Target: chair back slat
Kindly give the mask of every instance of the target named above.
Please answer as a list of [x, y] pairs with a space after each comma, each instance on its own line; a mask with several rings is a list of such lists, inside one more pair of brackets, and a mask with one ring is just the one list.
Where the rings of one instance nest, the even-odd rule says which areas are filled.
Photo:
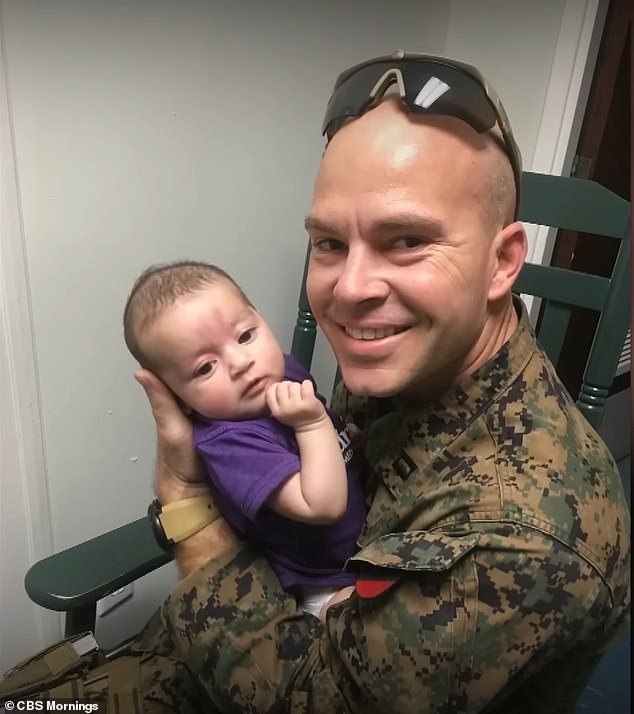
[[630, 208], [628, 202], [594, 181], [529, 172], [524, 172], [522, 176], [519, 212], [519, 219], [525, 222], [622, 239], [627, 235]]
[[585, 367], [577, 403], [582, 412], [595, 428], [600, 425], [625, 339], [629, 321], [630, 203], [600, 185], [588, 180], [525, 172], [522, 176], [521, 198], [519, 216], [525, 222], [565, 229], [621, 241], [611, 277], [605, 277], [549, 266], [526, 264], [515, 285], [516, 292], [543, 298], [542, 317], [538, 333], [538, 340], [556, 366], [559, 360], [571, 312], [565, 305], [591, 309], [599, 313], [599, 320]]
[[516, 293], [538, 296], [546, 299], [600, 311], [605, 305], [610, 287], [610, 279], [605, 277], [581, 273], [566, 269], [556, 267], [526, 263], [523, 268], [515, 284], [514, 289]]

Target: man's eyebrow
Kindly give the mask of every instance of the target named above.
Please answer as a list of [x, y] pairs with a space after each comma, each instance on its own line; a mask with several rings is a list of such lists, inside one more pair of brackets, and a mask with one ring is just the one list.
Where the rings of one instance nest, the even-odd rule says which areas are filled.
[[445, 226], [441, 220], [426, 215], [415, 213], [401, 213], [392, 217], [378, 221], [372, 225], [373, 230], [379, 232], [393, 232], [414, 230], [423, 232], [427, 237], [432, 238], [445, 234]]
[[[424, 232], [430, 239], [445, 234], [445, 226], [442, 220], [421, 213], [405, 211], [372, 223], [371, 228], [372, 232], [386, 233], [390, 232], [414, 230]], [[305, 220], [305, 227], [307, 231], [329, 235], [337, 235], [339, 231], [336, 225], [320, 218], [315, 216], [308, 215]]]
[[327, 234], [333, 234], [337, 233], [337, 229], [335, 225], [310, 214], [306, 216], [304, 223], [305, 229], [310, 232], [310, 231]]

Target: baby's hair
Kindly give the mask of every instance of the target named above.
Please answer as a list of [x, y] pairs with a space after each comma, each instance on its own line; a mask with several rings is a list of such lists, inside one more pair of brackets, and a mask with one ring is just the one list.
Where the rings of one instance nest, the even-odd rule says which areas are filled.
[[235, 288], [240, 296], [248, 306], [253, 307], [251, 302], [233, 278], [220, 268], [211, 264], [195, 261], [176, 261], [150, 266], [136, 279], [125, 305], [123, 317], [124, 338], [127, 346], [132, 355], [143, 367], [151, 368], [148, 358], [139, 346], [138, 335], [152, 324], [166, 309], [174, 304], [178, 298], [198, 291], [206, 287], [215, 285], [222, 281], [226, 281]]

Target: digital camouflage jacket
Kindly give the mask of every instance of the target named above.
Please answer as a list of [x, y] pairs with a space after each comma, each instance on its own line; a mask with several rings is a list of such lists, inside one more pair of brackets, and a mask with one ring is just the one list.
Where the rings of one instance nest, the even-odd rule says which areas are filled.
[[410, 712], [449, 714], [484, 712], [559, 714], [570, 712], [600, 654], [628, 616], [630, 601], [630, 521], [619, 473], [606, 447], [575, 406], [536, 341], [524, 310], [519, 328], [497, 356], [438, 401], [415, 407], [355, 398], [338, 388], [334, 402], [364, 428], [368, 464], [368, 514], [357, 554], [346, 566], [358, 573], [357, 593], [349, 600], [331, 608], [325, 625], [297, 609], [294, 600], [283, 592], [264, 558], [246, 545], [213, 561], [181, 582], [147, 627], [140, 645], [157, 653], [144, 669], [147, 697], [167, 702], [167, 710], [188, 712], [199, 710], [172, 693], [187, 686], [160, 675], [163, 656], [184, 663], [191, 674], [190, 690], [199, 693], [200, 711], [406, 714]]

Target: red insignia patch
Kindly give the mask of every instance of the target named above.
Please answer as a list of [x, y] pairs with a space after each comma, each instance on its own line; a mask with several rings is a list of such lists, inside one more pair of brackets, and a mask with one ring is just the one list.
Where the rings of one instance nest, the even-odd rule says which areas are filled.
[[388, 590], [393, 585], [398, 581], [382, 579], [378, 580], [374, 579], [358, 579], [356, 585], [356, 591], [359, 597], [366, 599], [375, 598]]

